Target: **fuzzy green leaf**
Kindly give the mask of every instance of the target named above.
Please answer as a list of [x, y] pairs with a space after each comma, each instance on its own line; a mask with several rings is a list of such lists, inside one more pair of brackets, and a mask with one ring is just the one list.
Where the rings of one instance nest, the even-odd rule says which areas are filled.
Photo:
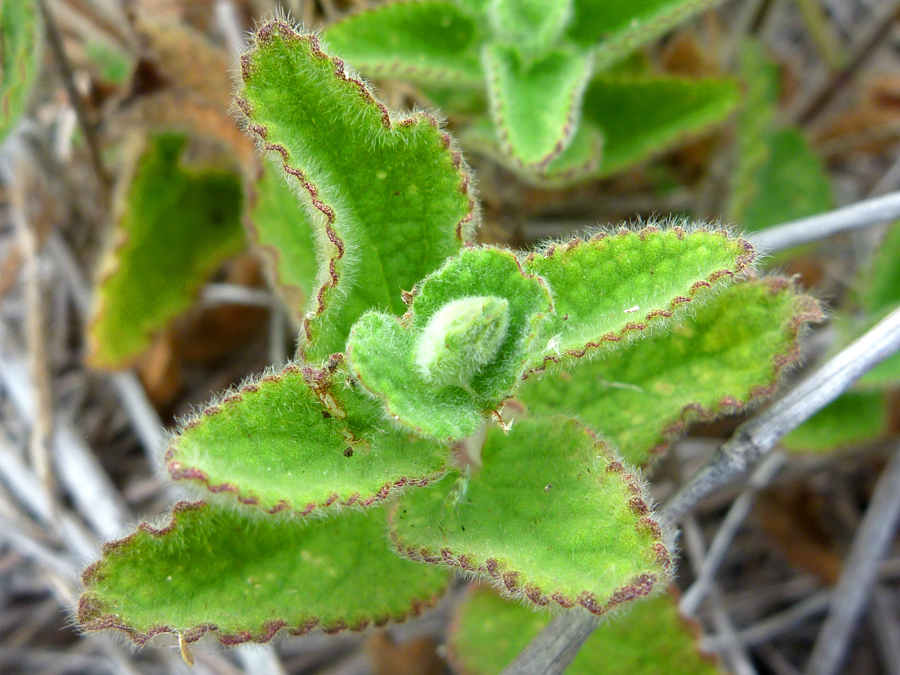
[[4, 0], [0, 5], [0, 143], [8, 135], [25, 111], [31, 90], [37, 76], [41, 61], [43, 28], [37, 4], [34, 0]]
[[422, 112], [401, 120], [376, 99], [366, 85], [352, 76], [343, 62], [325, 54], [314, 35], [298, 33], [284, 21], [272, 21], [259, 28], [253, 48], [242, 57], [243, 86], [236, 102], [248, 119], [248, 129], [259, 137], [267, 149], [277, 152], [290, 181], [303, 196], [318, 233], [325, 276], [304, 322], [301, 351], [312, 362], [342, 350], [352, 323], [370, 307], [399, 314], [405, 309], [400, 295], [458, 250], [468, 237], [475, 206], [461, 157], [434, 119]]
[[425, 485], [444, 476], [450, 450], [436, 443], [396, 430], [387, 423], [379, 406], [349, 383], [347, 374], [334, 361], [328, 369], [291, 365], [278, 374], [271, 373], [221, 397], [200, 414], [186, 420], [179, 435], [172, 439], [165, 459], [172, 478], [274, 513], [284, 510], [304, 516], [328, 507], [371, 506], [413, 486]]
[[490, 43], [483, 51], [483, 60], [487, 78], [491, 115], [498, 132], [501, 149], [519, 166], [531, 170], [542, 171], [568, 147], [577, 127], [583, 93], [591, 73], [591, 60], [589, 52], [570, 47], [557, 48], [533, 60], [524, 60], [516, 46]]
[[585, 94], [583, 108], [584, 119], [594, 123], [602, 132], [606, 140], [600, 174], [608, 175], [684, 141], [689, 135], [699, 133], [714, 124], [722, 121], [734, 110], [739, 98], [739, 89], [735, 81], [728, 79], [708, 78], [691, 80], [683, 78], [653, 78], [625, 79], [618, 77], [600, 76], [591, 82]]
[[[566, 675], [660, 675], [719, 675], [715, 657], [700, 652], [697, 643], [698, 625], [679, 614], [677, 598], [669, 592], [629, 604], [628, 608], [594, 631], [566, 670]], [[456, 621], [452, 624], [449, 646], [450, 660], [468, 675], [497, 675], [517, 657], [549, 622], [551, 617], [544, 613], [536, 613], [502, 598], [489, 588], [481, 587], [474, 591], [459, 608]]]
[[547, 50], [558, 40], [572, 16], [572, 0], [492, 0], [489, 5], [488, 14], [494, 38], [498, 41], [511, 45], [517, 45], [527, 54], [537, 55]]
[[159, 633], [178, 633], [191, 643], [213, 630], [221, 643], [267, 642], [282, 628], [299, 635], [318, 627], [330, 632], [399, 620], [431, 604], [447, 583], [440, 571], [401, 559], [388, 550], [383, 511], [350, 514], [343, 517], [306, 523], [280, 518], [257, 518], [205, 504], [181, 502], [175, 506], [171, 522], [160, 529], [142, 523], [132, 535], [105, 545], [102, 558], [83, 572], [85, 591], [78, 606], [78, 619], [85, 630], [119, 629], [140, 645]]
[[515, 173], [525, 182], [536, 186], [548, 188], [560, 188], [575, 184], [596, 175], [600, 169], [605, 139], [599, 129], [592, 123], [585, 120], [580, 124], [567, 148], [544, 168], [536, 170], [521, 167], [502, 151], [496, 129], [489, 119], [483, 119], [467, 127], [461, 136], [461, 141], [466, 148], [489, 157]]
[[649, 226], [640, 231], [622, 230], [616, 234], [602, 232], [587, 241], [577, 239], [564, 244], [555, 244], [530, 254], [522, 263], [526, 271], [544, 278], [553, 292], [555, 315], [541, 326], [541, 339], [534, 343], [540, 348], [530, 355], [530, 369], [540, 371], [551, 363], [570, 362], [598, 349], [613, 346], [642, 332], [653, 324], [682, 314], [695, 296], [708, 292], [710, 288], [728, 282], [748, 268], [754, 257], [752, 246], [724, 232], [697, 228], [688, 232], [678, 226], [662, 230]]
[[833, 207], [830, 183], [825, 169], [820, 159], [813, 154], [807, 141], [798, 130], [786, 129], [767, 135], [764, 150], [765, 159], [754, 176], [752, 186], [747, 186], [751, 196], [740, 211], [732, 212], [731, 217], [749, 231], [757, 231], [785, 222], [827, 211]]
[[307, 303], [314, 289], [318, 267], [316, 252], [315, 234], [308, 214], [303, 208], [291, 188], [270, 164], [265, 163], [258, 180], [252, 185], [248, 186], [249, 208], [245, 223], [251, 237], [262, 256], [292, 318], [299, 326], [305, 314]]
[[165, 134], [153, 137], [148, 145], [138, 144], [131, 167], [122, 180], [118, 194], [113, 245], [102, 266], [93, 315], [88, 327], [89, 362], [97, 368], [119, 368], [125, 366], [149, 346], [155, 334], [160, 331], [176, 316], [188, 308], [204, 281], [227, 257], [240, 251], [245, 243], [240, 217], [243, 197], [240, 179], [235, 173], [217, 169], [182, 165], [181, 160], [187, 140], [182, 135]]
[[823, 408], [781, 440], [784, 447], [795, 452], [806, 452], [827, 453], [849, 446], [873, 441], [888, 434], [888, 424], [887, 401], [883, 391], [848, 391]]
[[822, 320], [821, 312], [813, 298], [798, 294], [785, 279], [771, 278], [732, 285], [677, 325], [673, 331], [655, 334], [605, 358], [581, 366], [572, 372], [557, 373], [539, 380], [529, 378], [517, 396], [535, 415], [562, 413], [575, 416], [610, 439], [628, 462], [642, 466], [668, 446], [668, 440], [696, 419], [708, 420], [727, 412], [736, 412], [774, 392], [781, 370], [798, 359], [798, 333], [806, 321]]
[[670, 559], [658, 525], [649, 512], [639, 479], [627, 471], [607, 446], [576, 421], [564, 418], [517, 421], [508, 435], [489, 427], [482, 453], [482, 467], [468, 483], [455, 484], [450, 477], [433, 489], [415, 491], [400, 500], [391, 515], [391, 533], [398, 550], [412, 559], [454, 567], [501, 585], [512, 595], [537, 605], [580, 606], [599, 615], [622, 603], [647, 594], [666, 582], [670, 572]]
[[607, 68], [624, 58], [645, 44], [656, 39], [675, 27], [689, 20], [704, 10], [718, 4], [719, 0], [632, 0], [628, 2], [612, 2], [608, 0], [574, 0], [574, 16], [568, 33], [571, 38], [584, 45], [588, 46], [599, 43], [595, 61], [598, 70]]
[[[523, 272], [514, 253], [485, 247], [465, 249], [415, 288], [408, 315], [400, 319], [377, 312], [368, 313], [354, 326], [348, 341], [348, 357], [354, 377], [381, 402], [396, 421], [420, 434], [439, 439], [462, 438], [480, 429], [486, 417], [511, 395], [524, 366], [524, 361], [538, 324], [551, 309], [550, 295], [544, 282]], [[438, 370], [456, 369], [466, 377], [434, 375], [429, 369], [433, 363]], [[469, 341], [459, 342], [462, 333]], [[506, 329], [496, 330], [502, 322]], [[450, 353], [441, 357], [440, 350]]]
[[481, 38], [477, 22], [474, 17], [457, 3], [446, 0], [422, 0], [415, 2], [394, 2], [369, 8], [351, 15], [331, 25], [325, 35], [326, 43], [335, 53], [348, 60], [366, 76], [403, 79], [425, 84], [443, 84], [452, 83], [458, 86], [480, 86], [483, 81], [479, 55]]

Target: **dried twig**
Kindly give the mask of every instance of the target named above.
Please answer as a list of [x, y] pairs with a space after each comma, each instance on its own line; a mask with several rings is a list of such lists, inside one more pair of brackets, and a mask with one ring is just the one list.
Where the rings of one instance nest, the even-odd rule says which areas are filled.
[[65, 50], [59, 30], [45, 0], [38, 0], [38, 5], [45, 20], [48, 43], [60, 69], [64, 86], [70, 101], [76, 113], [77, 119], [87, 144], [91, 161], [98, 179], [99, 185], [105, 201], [109, 199], [111, 182], [109, 175], [104, 166], [99, 142], [94, 127], [90, 121], [83, 101], [75, 86], [72, 67]]
[[503, 671], [502, 675], [562, 675], [598, 623], [597, 618], [584, 612], [574, 612], [555, 617], [514, 661]]
[[[35, 417], [31, 432], [29, 447], [30, 460], [47, 495], [53, 495], [55, 489], [50, 442], [53, 431], [53, 400], [46, 341], [46, 326], [37, 236], [26, 216], [26, 198], [21, 178], [28, 175], [30, 169], [24, 156], [17, 154], [9, 160], [13, 166], [4, 166], [5, 182], [9, 189], [10, 216], [16, 228], [19, 249], [22, 253], [26, 303], [27, 309], [24, 328], [28, 349], [28, 363], [31, 376], [35, 384]], [[48, 502], [51, 509], [56, 506], [51, 498]]]
[[885, 668], [885, 672], [894, 673], [900, 673], [900, 622], [898, 618], [895, 605], [889, 595], [888, 588], [880, 587], [873, 592], [869, 615], [869, 625], [877, 640], [879, 649]]
[[890, 194], [858, 202], [853, 205], [779, 225], [747, 236], [753, 245], [763, 251], [777, 251], [813, 242], [843, 232], [886, 223], [900, 218], [900, 192], [894, 192]]
[[[713, 581], [709, 586], [709, 593], [712, 606], [712, 614], [713, 622], [718, 633], [718, 640], [722, 647], [721, 652], [726, 655], [729, 663], [736, 675], [756, 675], [756, 672], [743, 646], [736, 638], [736, 631], [722, 600], [721, 591]], [[684, 538], [689, 562], [696, 573], [703, 568], [705, 560], [703, 536], [698, 523], [694, 517], [687, 517], [684, 523]]]
[[693, 615], [708, 591], [712, 581], [739, 528], [750, 512], [759, 491], [769, 483], [785, 464], [787, 458], [779, 452], [771, 455], [763, 461], [751, 477], [745, 490], [734, 502], [716, 534], [698, 571], [694, 582], [684, 594], [680, 603], [680, 609], [684, 614]]
[[878, 563], [883, 558], [900, 521], [900, 445], [894, 451], [880, 478], [862, 523], [855, 538], [829, 606], [829, 614], [818, 637], [805, 671], [806, 675], [832, 675], [838, 671], [844, 659], [846, 650], [858, 624], [860, 615], [876, 581]]

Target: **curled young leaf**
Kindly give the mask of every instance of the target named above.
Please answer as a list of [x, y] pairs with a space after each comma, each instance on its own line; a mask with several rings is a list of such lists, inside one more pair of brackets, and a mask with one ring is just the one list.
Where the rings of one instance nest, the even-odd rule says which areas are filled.
[[361, 385], [383, 403], [390, 418], [424, 436], [442, 440], [462, 438], [480, 429], [486, 417], [513, 393], [538, 325], [552, 308], [549, 292], [543, 281], [523, 271], [516, 256], [510, 252], [486, 247], [465, 249], [417, 286], [412, 295], [408, 314], [400, 319], [374, 311], [364, 315], [352, 330], [346, 347], [350, 370]]

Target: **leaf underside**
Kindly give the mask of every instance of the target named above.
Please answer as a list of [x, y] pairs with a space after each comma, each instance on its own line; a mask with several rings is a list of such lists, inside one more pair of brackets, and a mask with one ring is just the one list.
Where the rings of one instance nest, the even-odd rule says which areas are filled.
[[[551, 309], [550, 295], [545, 285], [538, 279], [524, 273], [515, 255], [507, 251], [485, 247], [466, 249], [421, 283], [414, 292], [406, 325], [391, 316], [374, 313], [366, 314], [352, 331], [348, 344], [348, 357], [356, 379], [367, 389], [382, 400], [389, 414], [402, 424], [422, 435], [440, 439], [462, 438], [475, 432], [484, 424], [485, 417], [512, 393], [524, 365], [524, 357], [535, 334], [536, 325]], [[506, 337], [493, 359], [475, 375], [468, 390], [457, 385], [439, 386], [426, 381], [415, 362], [416, 344], [430, 318], [449, 302], [461, 298], [493, 295], [509, 302], [510, 322]]]
[[[722, 672], [716, 665], [715, 657], [700, 652], [697, 643], [699, 626], [679, 614], [676, 597], [669, 592], [632, 603], [623, 612], [594, 630], [566, 671], [566, 675], [657, 675], [662, 672], [671, 675], [716, 675]], [[517, 657], [549, 622], [551, 617], [544, 613], [536, 613], [502, 598], [489, 588], [482, 587], [473, 591], [458, 610], [457, 619], [453, 622], [448, 647], [451, 662], [468, 675], [497, 675]]]
[[781, 441], [786, 449], [796, 452], [806, 452], [827, 453], [846, 447], [874, 441], [886, 435], [888, 431], [887, 401], [884, 391], [848, 391], [823, 408], [786, 436]]
[[454, 84], [458, 86], [480, 87], [483, 82], [479, 53], [480, 35], [475, 18], [454, 2], [446, 0], [424, 0], [415, 2], [394, 2], [357, 12], [329, 26], [324, 38], [328, 47], [368, 77], [396, 78], [424, 84]]
[[4, 0], [0, 5], [0, 143], [6, 138], [26, 109], [32, 87], [39, 71], [42, 46], [42, 25], [36, 1], [31, 0]]
[[517, 395], [533, 414], [544, 415], [555, 412], [574, 416], [612, 441], [627, 462], [642, 466], [666, 448], [671, 437], [682, 432], [692, 420], [709, 420], [726, 413], [735, 413], [773, 393], [782, 370], [799, 358], [798, 335], [805, 322], [822, 320], [822, 313], [814, 299], [797, 293], [786, 279], [769, 278], [732, 285], [666, 333], [655, 334], [603, 359], [583, 364], [570, 372], [556, 373], [539, 380], [529, 378]]
[[654, 78], [624, 79], [620, 77], [600, 76], [591, 81], [585, 94], [583, 108], [584, 120], [594, 123], [602, 132], [606, 140], [599, 175], [609, 175], [671, 147], [723, 120], [734, 110], [739, 98], [739, 89], [733, 80], [714, 78], [697, 79], [675, 78]]
[[746, 241], [732, 237], [723, 230], [685, 229], [677, 225], [664, 229], [646, 227], [640, 231], [622, 230], [615, 234], [602, 232], [587, 241], [577, 239], [563, 244], [555, 244], [528, 255], [522, 264], [526, 271], [544, 278], [552, 291], [555, 308], [553, 318], [541, 326], [540, 352], [531, 356], [530, 370], [539, 372], [552, 363], [571, 363], [585, 355], [635, 337], [655, 324], [683, 315], [686, 306], [718, 285], [723, 285], [743, 273], [753, 261], [753, 249]]
[[658, 525], [651, 515], [638, 478], [628, 472], [608, 448], [574, 419], [554, 418], [517, 421], [508, 436], [496, 428], [489, 428], [482, 452], [482, 466], [464, 491], [455, 490], [452, 476], [433, 489], [413, 491], [399, 501], [391, 515], [391, 535], [398, 550], [413, 559], [457, 568], [503, 587], [508, 593], [538, 606], [581, 607], [597, 615], [650, 592], [669, 577], [670, 559]]
[[206, 504], [181, 502], [174, 507], [171, 523], [157, 529], [144, 523], [131, 536], [105, 545], [102, 558], [84, 571], [85, 592], [79, 602], [78, 619], [85, 630], [119, 629], [140, 645], [161, 633], [178, 633], [189, 643], [214, 630], [221, 643], [267, 642], [282, 628], [297, 636], [318, 627], [327, 632], [359, 629], [414, 615], [432, 603], [445, 587], [447, 577], [439, 570], [400, 559], [388, 550], [383, 511], [377, 510], [303, 524], [292, 519], [254, 518], [240, 512], [215, 508]]
[[187, 142], [186, 137], [175, 134], [162, 134], [153, 137], [148, 145], [135, 154], [132, 172], [126, 172], [119, 196], [119, 215], [115, 222], [114, 249], [108, 253], [102, 266], [93, 315], [88, 327], [88, 360], [94, 367], [117, 368], [125, 366], [149, 346], [154, 336], [179, 314], [188, 308], [203, 282], [226, 258], [239, 252], [245, 243], [240, 219], [243, 197], [240, 179], [235, 173], [211, 168], [182, 166], [180, 160]]
[[245, 223], [252, 239], [262, 253], [290, 315], [297, 325], [301, 323], [306, 311], [306, 306], [314, 290], [318, 269], [315, 236], [308, 214], [302, 207], [293, 191], [275, 171], [280, 171], [266, 162], [257, 181], [248, 187], [250, 206]]
[[377, 403], [355, 389], [339, 366], [332, 370], [290, 365], [281, 372], [247, 383], [186, 422], [182, 432], [171, 441], [165, 460], [171, 477], [246, 505], [259, 507], [270, 513], [284, 511], [303, 516], [346, 506], [369, 507], [412, 487], [425, 485], [444, 476], [450, 451], [442, 445], [397, 430], [386, 421]]
[[453, 254], [468, 237], [476, 209], [460, 154], [451, 147], [451, 141], [432, 117], [420, 112], [404, 120], [392, 114], [361, 81], [354, 78], [343, 62], [324, 53], [315, 35], [298, 33], [284, 21], [272, 21], [259, 28], [253, 48], [241, 58], [243, 86], [235, 102], [248, 119], [247, 127], [283, 166], [289, 181], [302, 195], [318, 233], [324, 278], [310, 306], [301, 337], [301, 351], [309, 361], [320, 361], [343, 349], [351, 325], [369, 308], [400, 314], [404, 308], [400, 295]]
[[557, 48], [532, 61], [524, 61], [516, 47], [502, 44], [490, 44], [484, 48], [483, 59], [486, 73], [492, 121], [497, 129], [501, 147], [514, 163], [527, 170], [543, 172], [549, 163], [561, 154], [570, 143], [578, 124], [583, 93], [589, 77], [591, 60], [589, 52], [571, 48]]

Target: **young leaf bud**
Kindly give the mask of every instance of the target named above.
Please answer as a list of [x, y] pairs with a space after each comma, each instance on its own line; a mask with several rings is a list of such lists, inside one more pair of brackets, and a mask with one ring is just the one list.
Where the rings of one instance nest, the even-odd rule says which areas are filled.
[[439, 385], [467, 385], [478, 371], [495, 357], [507, 334], [509, 323], [509, 308], [507, 299], [491, 296], [480, 296], [457, 299], [444, 305], [429, 321], [418, 339], [415, 356], [416, 363], [426, 381]]

